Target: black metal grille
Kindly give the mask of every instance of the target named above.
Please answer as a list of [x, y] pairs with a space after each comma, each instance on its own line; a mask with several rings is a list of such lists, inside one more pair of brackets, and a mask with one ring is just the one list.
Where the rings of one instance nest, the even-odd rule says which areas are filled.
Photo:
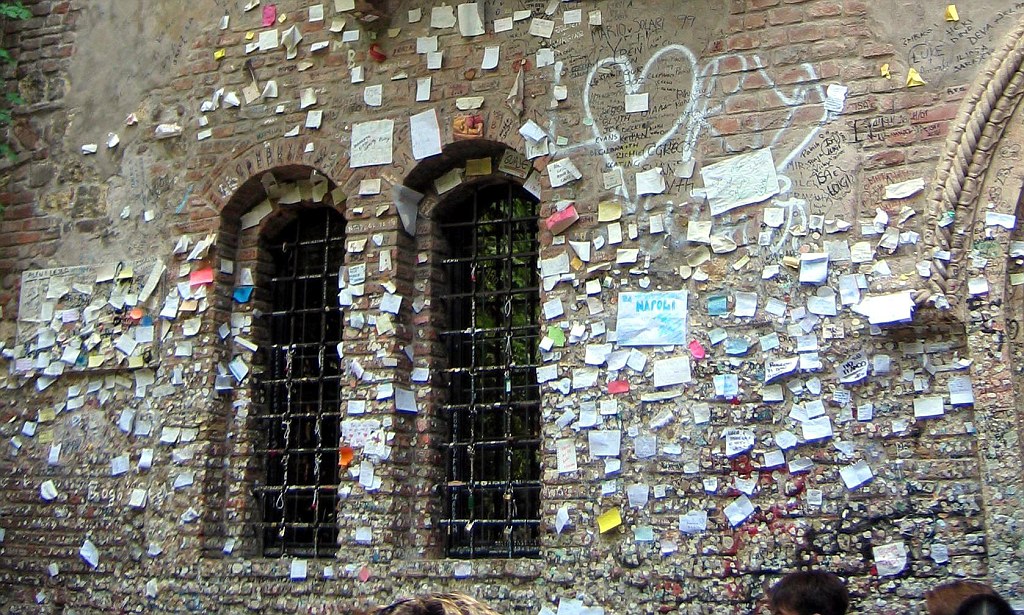
[[340, 413], [339, 390], [343, 371], [336, 347], [342, 338], [342, 312], [338, 304], [338, 272], [344, 261], [344, 218], [328, 207], [304, 211], [267, 246], [275, 266], [270, 286], [272, 310], [269, 315], [269, 343], [266, 370], [261, 382], [263, 397], [256, 424], [266, 436], [264, 448], [257, 450], [266, 467], [266, 482], [256, 488], [263, 513], [261, 528], [265, 556], [333, 557], [337, 549], [336, 497], [339, 480], [338, 458]]
[[440, 226], [451, 251], [443, 260], [450, 292], [446, 298], [449, 329], [441, 332], [448, 358], [449, 396], [442, 412], [449, 422], [450, 438], [446, 446], [445, 518], [446, 546], [450, 558], [539, 556], [540, 472], [539, 456], [540, 398], [536, 377], [538, 358], [538, 226], [535, 201], [519, 187], [505, 184], [477, 190], [470, 201]]

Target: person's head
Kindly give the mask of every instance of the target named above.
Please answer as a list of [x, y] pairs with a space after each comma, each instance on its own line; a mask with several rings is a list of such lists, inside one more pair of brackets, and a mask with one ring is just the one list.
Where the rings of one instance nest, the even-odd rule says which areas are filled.
[[486, 605], [467, 595], [452, 593], [432, 594], [416, 598], [400, 600], [389, 606], [380, 608], [374, 611], [374, 615], [499, 615], [498, 613]]
[[995, 591], [987, 585], [973, 581], [960, 580], [940, 585], [925, 593], [926, 606], [929, 615], [955, 615], [960, 605], [973, 596], [980, 595], [995, 595]]
[[980, 594], [972, 596], [966, 599], [956, 611], [956, 615], [1014, 615], [1014, 611], [1010, 605], [1003, 599], [999, 596], [994, 594]]
[[798, 571], [786, 575], [771, 589], [769, 600], [769, 605], [774, 615], [844, 615], [849, 605], [849, 594], [844, 584], [836, 575], [823, 571]]

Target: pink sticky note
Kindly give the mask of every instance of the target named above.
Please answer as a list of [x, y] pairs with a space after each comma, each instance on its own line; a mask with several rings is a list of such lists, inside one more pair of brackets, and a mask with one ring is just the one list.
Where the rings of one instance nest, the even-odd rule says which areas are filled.
[[548, 217], [546, 221], [547, 226], [552, 234], [559, 234], [578, 220], [579, 216], [574, 206], [571, 205], [564, 210], [555, 213]]
[[703, 347], [698, 340], [692, 340], [689, 345], [689, 349], [691, 354], [693, 358], [698, 359], [703, 359], [706, 355], [706, 351]]
[[624, 380], [613, 380], [608, 383], [608, 390], [609, 394], [617, 394], [628, 393], [630, 390], [630, 386], [628, 381]]
[[214, 278], [213, 269], [209, 267], [190, 272], [190, 286], [198, 286], [212, 283]]
[[262, 27], [268, 27], [274, 25], [277, 18], [277, 10], [276, 5], [270, 4], [263, 7]]
[[358, 573], [358, 577], [360, 581], [365, 583], [370, 577], [371, 573], [369, 567], [363, 566]]

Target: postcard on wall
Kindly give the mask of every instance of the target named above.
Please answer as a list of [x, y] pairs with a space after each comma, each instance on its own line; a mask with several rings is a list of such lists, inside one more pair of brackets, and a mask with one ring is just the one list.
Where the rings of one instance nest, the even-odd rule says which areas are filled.
[[616, 328], [619, 346], [682, 345], [686, 343], [687, 327], [687, 291], [676, 291], [625, 293], [620, 294]]

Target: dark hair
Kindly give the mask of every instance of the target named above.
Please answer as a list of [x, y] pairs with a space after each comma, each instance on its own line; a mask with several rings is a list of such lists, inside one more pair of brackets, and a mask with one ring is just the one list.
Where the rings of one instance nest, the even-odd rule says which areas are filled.
[[971, 597], [964, 601], [956, 611], [956, 615], [1014, 615], [1014, 611], [1006, 601], [998, 595], [992, 594], [980, 594]]
[[376, 615], [498, 615], [498, 613], [486, 605], [465, 594], [449, 593], [437, 593], [398, 601], [389, 606], [380, 608], [373, 613]]
[[823, 571], [812, 570], [794, 572], [786, 575], [774, 586], [770, 593], [770, 607], [774, 611], [784, 608], [799, 615], [844, 615], [849, 605], [849, 594], [843, 582], [834, 574]]
[[979, 582], [967, 580], [961, 580], [940, 585], [925, 593], [926, 604], [929, 615], [955, 615], [958, 609], [967, 599], [977, 595], [995, 595], [995, 591], [989, 586]]

